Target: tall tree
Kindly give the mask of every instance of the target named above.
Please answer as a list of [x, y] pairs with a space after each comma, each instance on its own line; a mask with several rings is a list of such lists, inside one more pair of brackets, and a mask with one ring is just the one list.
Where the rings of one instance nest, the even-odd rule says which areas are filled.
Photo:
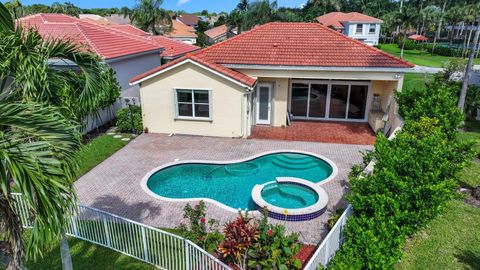
[[155, 35], [159, 35], [163, 32], [168, 32], [171, 27], [172, 22], [170, 17], [167, 11], [161, 8], [162, 3], [163, 5], [163, 0], [137, 0], [137, 3], [131, 12], [130, 17], [133, 23], [141, 29], [149, 32]]
[[403, 31], [402, 43], [401, 47], [400, 58], [404, 59], [403, 58], [405, 44], [410, 27], [412, 27], [413, 23], [414, 20], [417, 15], [413, 9], [409, 7], [406, 8], [404, 7], [401, 12], [396, 13], [395, 18], [396, 22], [399, 27], [399, 29]]
[[473, 64], [473, 60], [475, 56], [476, 50], [478, 49], [480, 38], [480, 14], [476, 19], [478, 27], [477, 27], [473, 42], [474, 45], [470, 53], [465, 72], [462, 84], [462, 86], [458, 103], [458, 107], [463, 111], [464, 111], [466, 95], [471, 74]]

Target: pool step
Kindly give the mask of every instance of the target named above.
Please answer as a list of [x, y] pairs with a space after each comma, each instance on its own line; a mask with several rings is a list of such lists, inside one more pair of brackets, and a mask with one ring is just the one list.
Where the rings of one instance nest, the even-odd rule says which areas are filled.
[[313, 161], [314, 163], [315, 159], [311, 157], [298, 157], [292, 158], [291, 156], [287, 156], [283, 155], [284, 156], [278, 156], [277, 155], [276, 160], [283, 162], [281, 163], [296, 164], [304, 164], [309, 163]]
[[283, 168], [293, 170], [304, 170], [311, 169], [315, 167], [319, 166], [319, 164], [313, 160], [307, 163], [298, 164], [286, 163], [282, 161], [277, 160], [273, 160], [272, 163], [277, 166]]

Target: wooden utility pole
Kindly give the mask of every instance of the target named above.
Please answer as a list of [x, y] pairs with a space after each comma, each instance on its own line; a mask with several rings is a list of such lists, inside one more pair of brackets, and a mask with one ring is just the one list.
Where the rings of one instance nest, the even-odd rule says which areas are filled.
[[475, 55], [476, 52], [479, 45], [480, 29], [480, 16], [476, 17], [477, 25], [473, 43], [474, 44], [472, 49], [471, 49], [464, 76], [462, 86], [458, 103], [458, 108], [464, 111], [465, 101], [469, 82], [471, 73], [473, 66], [473, 62]]

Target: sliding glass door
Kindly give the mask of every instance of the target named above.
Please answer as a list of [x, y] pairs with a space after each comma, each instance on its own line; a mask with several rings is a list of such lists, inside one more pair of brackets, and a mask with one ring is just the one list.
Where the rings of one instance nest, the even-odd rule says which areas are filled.
[[293, 81], [291, 87], [291, 96], [290, 111], [294, 118], [301, 119], [320, 119], [343, 120], [366, 120], [366, 115], [369, 86], [369, 82], [327, 81], [329, 82], [309, 80], [302, 81]]

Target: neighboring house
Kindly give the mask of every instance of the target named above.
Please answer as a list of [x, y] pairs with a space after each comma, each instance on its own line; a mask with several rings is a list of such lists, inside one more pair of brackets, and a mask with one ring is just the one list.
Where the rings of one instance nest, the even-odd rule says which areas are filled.
[[144, 37], [153, 42], [157, 45], [163, 49], [160, 55], [162, 60], [163, 64], [181, 57], [185, 55], [186, 53], [193, 52], [199, 49], [199, 47], [182, 42], [174, 40], [170, 38], [163, 36], [155, 36], [131, 25], [127, 24], [122, 25], [114, 24], [106, 26], [116, 30], [125, 32], [130, 34], [139, 36]]
[[340, 32], [348, 36], [363, 42], [371, 46], [378, 45], [380, 33], [381, 25], [383, 21], [379, 19], [356, 12], [345, 13], [341, 12], [333, 12], [317, 17], [317, 21], [324, 25]]
[[157, 67], [161, 64], [160, 54], [163, 48], [152, 42], [149, 39], [110, 27], [97, 24], [62, 14], [36, 14], [19, 19], [20, 24], [37, 28], [44, 39], [54, 38], [57, 39], [70, 40], [82, 46], [87, 50], [97, 54], [116, 72], [117, 79], [122, 89], [121, 97], [139, 97], [139, 88], [130, 86], [128, 82], [132, 75], [140, 73], [151, 69]]
[[[92, 18], [87, 18], [82, 20], [62, 14], [36, 14], [19, 19], [17, 22], [25, 27], [33, 27], [37, 29], [41, 36], [45, 39], [56, 39], [69, 40], [81, 46], [84, 50], [89, 51], [98, 55], [115, 71], [117, 80], [121, 87], [121, 96], [123, 101], [126, 98], [136, 98], [138, 103], [140, 95], [138, 86], [130, 86], [128, 82], [131, 76], [151, 69], [157, 67], [161, 64], [160, 54], [164, 49], [160, 46], [147, 38], [131, 34], [98, 24], [92, 23]], [[87, 119], [86, 124], [86, 130], [87, 132], [110, 121], [114, 116], [114, 112], [120, 108], [122, 103], [121, 100], [110, 108], [99, 110], [96, 115]], [[64, 61], [51, 61], [50, 64], [58, 68], [67, 69], [78, 69], [73, 63]]]
[[231, 37], [235, 36], [235, 34], [231, 31], [229, 31], [227, 25], [222, 25], [205, 31], [205, 34], [208, 38], [208, 42], [211, 44], [217, 43], [225, 40]]
[[400, 122], [396, 114], [397, 106], [393, 97], [395, 89], [401, 90], [403, 82], [403, 73], [412, 69], [414, 65], [350, 38], [317, 23], [268, 23], [213, 46], [190, 54], [157, 68], [132, 78], [131, 85], [140, 85], [144, 127], [153, 133], [182, 134], [227, 137], [249, 137], [253, 126], [260, 125], [279, 127], [288, 125], [290, 120], [369, 122], [375, 131], [379, 128], [378, 123], [383, 121], [387, 133]]
[[184, 24], [195, 28], [196, 27], [198, 26], [198, 22], [202, 19], [198, 16], [189, 14], [185, 14], [176, 17], [176, 20]]
[[172, 31], [165, 35], [169, 37], [172, 39], [186, 43], [192, 45], [197, 43], [197, 38], [196, 31], [193, 27], [183, 24], [183, 23], [176, 20], [172, 20]]

